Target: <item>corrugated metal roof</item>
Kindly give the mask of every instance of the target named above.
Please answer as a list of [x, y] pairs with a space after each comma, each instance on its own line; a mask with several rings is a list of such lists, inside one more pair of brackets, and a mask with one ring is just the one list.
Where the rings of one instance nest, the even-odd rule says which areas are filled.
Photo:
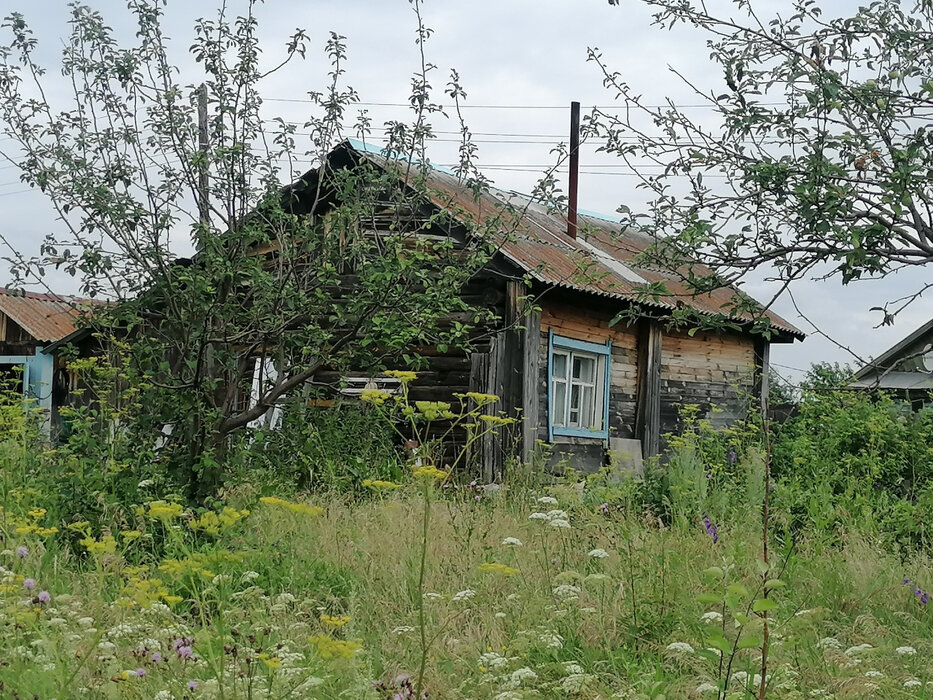
[[884, 372], [874, 375], [868, 375], [856, 381], [852, 382], [849, 386], [854, 388], [906, 390], [933, 390], [933, 374], [916, 372]]
[[38, 341], [47, 342], [55, 341], [75, 331], [74, 323], [81, 312], [81, 307], [99, 302], [74, 297], [14, 291], [0, 288], [0, 312], [4, 313]]
[[[434, 203], [469, 223], [488, 224], [501, 216], [503, 230], [512, 232], [503, 238], [499, 249], [504, 256], [541, 283], [586, 292], [670, 311], [684, 306], [706, 315], [724, 314], [742, 322], [755, 321], [755, 313], [734, 310], [736, 296], [749, 301], [748, 296], [731, 287], [724, 287], [707, 294], [696, 295], [679, 276], [660, 270], [647, 269], [636, 264], [636, 256], [653, 243], [649, 237], [603, 217], [580, 212], [578, 240], [566, 236], [567, 224], [566, 216], [549, 210], [541, 203], [519, 194], [491, 188], [477, 195], [451, 172], [432, 168], [427, 171], [427, 184]], [[773, 328], [797, 338], [804, 338], [805, 334], [775, 313], [769, 310], [763, 312]], [[663, 281], [669, 293], [647, 301], [639, 297], [642, 281], [649, 283]], [[387, 162], [381, 151], [357, 141], [349, 141], [350, 148], [381, 165]], [[702, 276], [712, 273], [706, 266], [696, 264], [692, 266], [695, 275]]]
[[861, 379], [879, 371], [895, 365], [900, 355], [916, 342], [929, 332], [933, 331], [933, 319], [931, 319], [880, 355], [880, 356], [868, 363], [857, 371], [854, 375], [856, 379]]

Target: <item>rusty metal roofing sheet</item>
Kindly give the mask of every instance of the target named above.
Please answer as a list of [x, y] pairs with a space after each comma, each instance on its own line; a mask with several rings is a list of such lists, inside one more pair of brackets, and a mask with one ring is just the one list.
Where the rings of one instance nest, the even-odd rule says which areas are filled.
[[[578, 218], [580, 231], [576, 240], [567, 236], [566, 216], [549, 210], [540, 203], [520, 194], [491, 188], [478, 194], [464, 185], [452, 172], [432, 167], [427, 173], [427, 184], [435, 205], [452, 212], [467, 223], [487, 224], [500, 218], [503, 231], [510, 231], [501, 242], [500, 251], [508, 259], [542, 283], [669, 310], [684, 306], [707, 315], [730, 314], [737, 295], [746, 300], [748, 296], [731, 287], [724, 287], [702, 295], [694, 294], [679, 276], [666, 271], [645, 268], [635, 264], [636, 257], [653, 242], [648, 236], [605, 218], [581, 212]], [[804, 338], [805, 334], [771, 310], [763, 312], [773, 328], [797, 338]], [[638, 297], [641, 284], [663, 281], [669, 293], [647, 301]], [[352, 140], [349, 147], [380, 165], [387, 161], [379, 150]], [[732, 311], [732, 317], [739, 321], [750, 322], [756, 318], [753, 313]], [[697, 263], [692, 267], [698, 276], [709, 274], [710, 269]]]
[[55, 341], [75, 331], [74, 323], [80, 314], [82, 306], [97, 303], [92, 300], [81, 299], [73, 297], [14, 291], [0, 288], [0, 310], [36, 339], [43, 342]]

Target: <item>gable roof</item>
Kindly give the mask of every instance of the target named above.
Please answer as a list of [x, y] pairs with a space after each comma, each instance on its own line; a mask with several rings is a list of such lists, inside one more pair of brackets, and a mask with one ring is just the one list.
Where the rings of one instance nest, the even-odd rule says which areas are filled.
[[93, 300], [81, 299], [76, 297], [18, 291], [0, 288], [0, 311], [10, 318], [38, 341], [47, 342], [59, 340], [75, 331], [75, 321], [80, 314], [80, 305], [100, 303]]
[[[724, 287], [698, 296], [676, 275], [667, 271], [642, 267], [635, 260], [654, 240], [609, 218], [585, 211], [578, 212], [578, 234], [576, 239], [568, 237], [566, 216], [525, 195], [490, 187], [477, 193], [449, 170], [431, 166], [425, 173], [428, 196], [434, 205], [453, 214], [466, 225], [490, 223], [499, 216], [510, 219], [510, 231], [499, 243], [498, 252], [534, 280], [547, 286], [568, 289], [659, 309], [663, 314], [684, 306], [706, 316], [728, 314], [736, 295], [757, 305], [751, 298], [733, 287]], [[378, 147], [350, 139], [336, 148], [331, 157], [343, 150], [356, 162], [365, 160], [381, 168], [389, 164], [388, 156]], [[776, 333], [773, 340], [786, 342], [804, 338], [805, 334], [771, 310], [764, 310], [762, 314]], [[641, 286], [662, 281], [670, 293], [646, 300], [639, 294]], [[291, 191], [300, 197], [317, 177], [312, 170]], [[757, 314], [735, 310], [730, 317], [741, 323], [753, 323]], [[696, 264], [691, 266], [700, 276], [712, 273], [706, 266]]]
[[[880, 355], [859, 369], [853, 377], [857, 380], [862, 380], [869, 376], [891, 369], [903, 353], [929, 333], [933, 334], [933, 319], [931, 319]], [[887, 376], [894, 373], [886, 371]]]

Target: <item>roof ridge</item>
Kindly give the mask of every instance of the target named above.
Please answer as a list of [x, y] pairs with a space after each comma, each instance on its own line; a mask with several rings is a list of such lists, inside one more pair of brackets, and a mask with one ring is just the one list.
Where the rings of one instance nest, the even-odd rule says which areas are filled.
[[41, 301], [45, 301], [63, 303], [79, 303], [83, 302], [98, 303], [103, 303], [102, 300], [80, 297], [73, 295], [66, 295], [53, 293], [35, 292], [24, 290], [19, 290], [6, 287], [0, 287], [0, 295], [15, 298], [23, 298]]

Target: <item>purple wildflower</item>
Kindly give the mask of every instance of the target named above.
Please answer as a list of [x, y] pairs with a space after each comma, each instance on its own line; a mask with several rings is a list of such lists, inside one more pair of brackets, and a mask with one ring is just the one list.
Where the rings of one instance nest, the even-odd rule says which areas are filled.
[[26, 578], [23, 582], [23, 587], [28, 591], [32, 591], [36, 584], [35, 580], [31, 578]]
[[177, 648], [176, 651], [177, 654], [180, 659], [188, 659], [192, 657], [193, 652], [191, 646], [184, 645]]
[[48, 591], [42, 591], [38, 594], [37, 599], [39, 603], [47, 603], [51, 601], [51, 597]]
[[193, 680], [191, 680], [187, 682], [187, 689], [193, 691], [197, 689], [198, 685], [197, 681]]
[[704, 514], [703, 517], [704, 525], [706, 533], [711, 537], [714, 544], [718, 542], [718, 526], [711, 521], [707, 514]]
[[604, 514], [608, 514], [609, 510], [609, 505], [606, 501], [599, 506], [599, 510]]
[[152, 662], [156, 663], [160, 663], [164, 660], [163, 659], [162, 655], [158, 652], [153, 652], [150, 658]]
[[729, 457], [730, 464], [734, 465], [737, 459], [737, 454], [734, 450], [730, 450]]
[[146, 669], [141, 667], [135, 671], [137, 677], [144, 677], [147, 673]]
[[903, 585], [907, 585], [910, 583], [910, 579], [906, 577], [905, 577], [902, 582]]
[[21, 559], [25, 559], [29, 554], [29, 548], [25, 546], [19, 546], [16, 550], [16, 555]]
[[712, 474], [709, 470], [708, 472], [707, 470], [706, 475], [707, 480], [712, 480]]

